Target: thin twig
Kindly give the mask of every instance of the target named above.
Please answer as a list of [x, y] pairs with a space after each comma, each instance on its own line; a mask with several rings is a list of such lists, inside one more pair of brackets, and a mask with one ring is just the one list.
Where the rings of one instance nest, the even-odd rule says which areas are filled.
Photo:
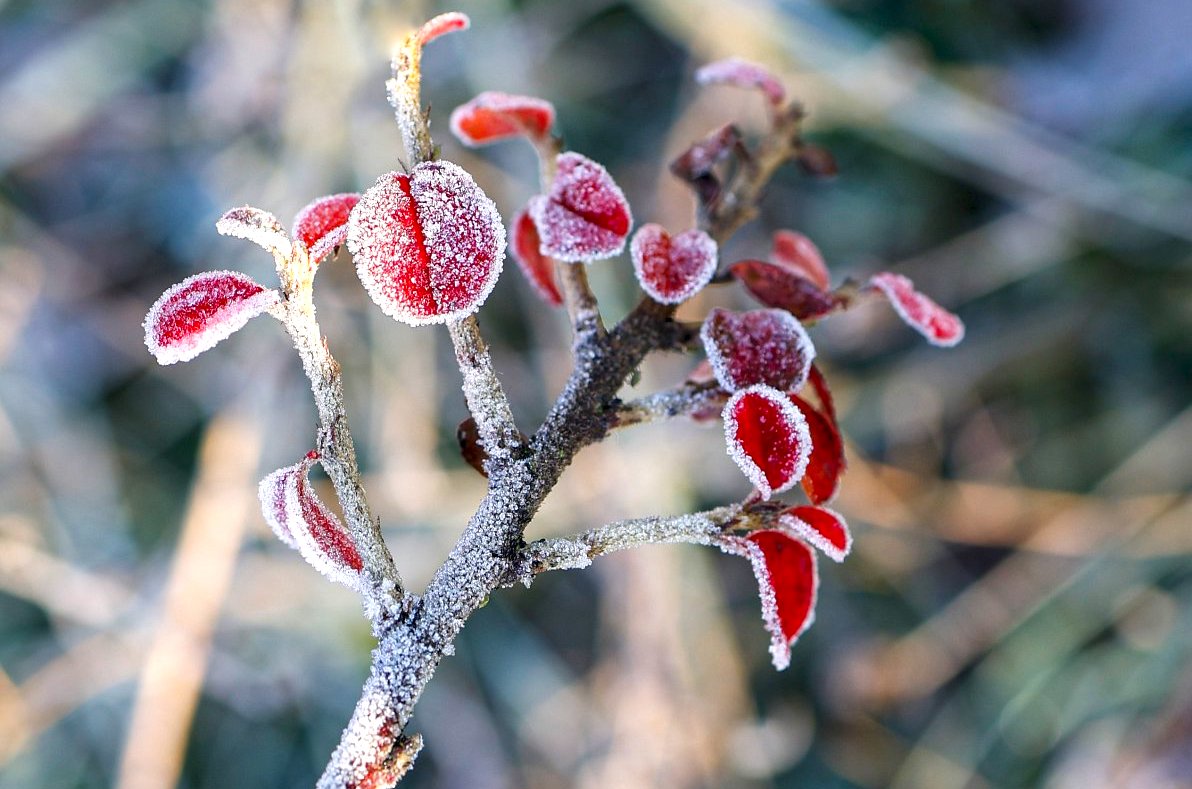
[[618, 408], [613, 428], [621, 428], [679, 417], [690, 417], [703, 413], [718, 412], [730, 395], [713, 381], [707, 382], [688, 381], [676, 387], [639, 398], [625, 403]]
[[[501, 463], [522, 448], [521, 434], [516, 425], [507, 396], [496, 374], [487, 345], [480, 332], [475, 314], [450, 323], [448, 327], [454, 347], [457, 362], [463, 378], [463, 389], [469, 410], [475, 420], [481, 443], [487, 456], [486, 464]], [[493, 478], [494, 470], [489, 469], [489, 477]]]

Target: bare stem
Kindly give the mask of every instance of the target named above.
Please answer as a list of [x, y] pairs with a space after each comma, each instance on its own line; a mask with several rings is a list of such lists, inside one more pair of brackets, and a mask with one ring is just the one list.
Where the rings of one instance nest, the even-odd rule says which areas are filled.
[[475, 420], [481, 443], [488, 457], [486, 464], [503, 463], [522, 446], [521, 434], [516, 426], [507, 397], [494, 369], [488, 347], [479, 330], [477, 318], [471, 315], [460, 320], [449, 323], [448, 327], [463, 380], [463, 389], [469, 410]]
[[690, 417], [703, 413], [716, 413], [727, 401], [729, 395], [714, 382], [694, 382], [688, 381], [677, 387], [659, 392], [624, 403], [618, 410], [613, 428], [622, 428], [634, 425], [656, 422], [679, 417]]

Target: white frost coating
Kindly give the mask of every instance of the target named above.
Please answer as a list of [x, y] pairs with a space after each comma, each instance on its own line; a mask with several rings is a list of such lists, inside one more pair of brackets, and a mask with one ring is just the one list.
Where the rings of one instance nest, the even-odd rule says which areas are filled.
[[[145, 331], [145, 344], [159, 364], [167, 365], [190, 360], [219, 343], [244, 326], [250, 319], [268, 311], [282, 300], [280, 295], [276, 290], [266, 289], [244, 299], [232, 301], [211, 315], [201, 330], [189, 332], [181, 336], [168, 336], [164, 323], [170, 318], [166, 311], [179, 306], [173, 302], [178, 294], [195, 288], [204, 281], [230, 277], [250, 282], [249, 278], [238, 272], [219, 270], [192, 275], [168, 289], [152, 305], [142, 324]], [[187, 297], [187, 305], [194, 305], [203, 294], [196, 289], [193, 295]]]
[[284, 260], [291, 256], [291, 243], [284, 228], [274, 215], [261, 209], [248, 205], [228, 210], [216, 223], [216, 230], [223, 235], [247, 239]]
[[798, 631], [789, 640], [785, 637], [780, 619], [777, 600], [763, 552], [759, 546], [747, 539], [735, 536], [725, 536], [716, 542], [723, 552], [748, 558], [757, 581], [764, 627], [771, 636], [769, 651], [776, 670], [781, 671], [789, 667], [794, 642], [814, 623], [819, 582], [818, 569], [814, 553], [810, 553], [812, 573], [812, 597], [807, 616]]
[[837, 519], [841, 526], [845, 541], [843, 550], [831, 542], [824, 534], [802, 519], [789, 512], [780, 515], [778, 522], [781, 527], [792, 532], [821, 551], [831, 559], [838, 563], [842, 562], [851, 551], [852, 543], [852, 538], [845, 519], [839, 513], [826, 507], [817, 505], [816, 508], [825, 512]]
[[299, 546], [288, 524], [288, 512], [286, 506], [286, 489], [288, 478], [298, 472], [299, 464], [276, 470], [261, 480], [257, 489], [263, 517], [277, 537], [285, 544], [298, 551]]
[[[812, 443], [806, 419], [799, 409], [781, 392], [763, 384], [758, 384], [739, 391], [731, 397], [722, 412], [728, 454], [753, 484], [764, 500], [768, 500], [773, 494], [785, 491], [801, 480], [805, 473], [809, 461]], [[791, 477], [776, 488], [771, 488], [767, 476], [759, 464], [748, 455], [737, 439], [738, 425], [733, 412], [737, 404], [745, 397], [758, 396], [776, 404], [794, 436], [795, 448], [797, 452]]]
[[[803, 325], [788, 310], [776, 309], [755, 310], [745, 313], [734, 313], [715, 307], [701, 326], [700, 335], [708, 360], [718, 383], [728, 391], [734, 392], [749, 384], [735, 377], [731, 368], [732, 354], [738, 349], [755, 357], [762, 369], [776, 369], [785, 361], [789, 361], [792, 349], [784, 346], [793, 345], [793, 355], [800, 364], [795, 377], [782, 388], [795, 393], [805, 385], [816, 356], [815, 346]], [[759, 342], [747, 331], [736, 332], [724, 343], [714, 333], [720, 321], [744, 325], [751, 319], [746, 317], [764, 315], [778, 324], [779, 330]]]
[[[541, 254], [565, 262], [587, 262], [614, 257], [623, 251], [628, 232], [633, 223], [631, 208], [623, 192], [604, 166], [576, 152], [565, 152], [556, 157], [556, 176], [549, 196], [539, 195], [529, 200], [528, 209], [539, 233]], [[573, 209], [590, 210], [609, 210], [615, 206], [624, 210], [627, 222], [626, 233], [621, 235], [591, 222]], [[576, 199], [601, 205], [575, 206]]]
[[[679, 304], [689, 299], [705, 287], [714, 275], [718, 264], [718, 244], [705, 232], [698, 229], [689, 230], [672, 237], [659, 225], [650, 223], [640, 227], [634, 236], [630, 245], [635, 274], [644, 291], [654, 300], [664, 304]], [[645, 269], [649, 252], [647, 246], [659, 243], [665, 238], [668, 243], [668, 268], [680, 267], [683, 279], [679, 288], [669, 292], [660, 289], [656, 280]]]
[[785, 89], [780, 80], [761, 65], [735, 57], [731, 57], [705, 65], [696, 71], [695, 79], [698, 84], [705, 86], [715, 84], [729, 84], [745, 88], [755, 88], [761, 90], [774, 106], [781, 105], [785, 98]]

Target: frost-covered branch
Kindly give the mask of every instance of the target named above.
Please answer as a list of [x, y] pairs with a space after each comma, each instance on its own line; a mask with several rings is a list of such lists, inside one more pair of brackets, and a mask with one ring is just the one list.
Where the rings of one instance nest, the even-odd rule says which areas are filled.
[[487, 345], [481, 334], [475, 315], [470, 315], [460, 320], [449, 322], [448, 327], [463, 380], [463, 389], [469, 410], [475, 420], [481, 444], [490, 461], [503, 461], [522, 447], [521, 435], [515, 424], [508, 399], [494, 369]]
[[715, 381], [687, 381], [679, 386], [623, 403], [617, 410], [615, 429], [680, 417], [714, 419], [719, 417], [720, 412], [729, 396]]

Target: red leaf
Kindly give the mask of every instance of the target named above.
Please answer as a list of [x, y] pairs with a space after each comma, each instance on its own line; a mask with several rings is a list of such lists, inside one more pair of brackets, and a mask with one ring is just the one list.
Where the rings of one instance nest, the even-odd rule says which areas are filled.
[[223, 235], [246, 239], [269, 251], [279, 258], [286, 259], [291, 255], [291, 244], [284, 228], [273, 214], [251, 206], [243, 206], [227, 211], [216, 223], [217, 232]]
[[807, 421], [812, 444], [811, 453], [806, 473], [801, 482], [802, 486], [808, 497], [815, 505], [830, 501], [838, 492], [841, 478], [845, 468], [845, 459], [842, 440], [834, 423], [804, 400], [796, 395], [790, 395], [792, 401], [803, 414]]
[[457, 320], [476, 311], [491, 292], [501, 271], [505, 248], [505, 230], [495, 206], [464, 169], [445, 160], [416, 164], [409, 176], [394, 171], [380, 177], [375, 185], [366, 191], [350, 214], [347, 243], [355, 257], [358, 274], [371, 298], [391, 317], [413, 326]]
[[631, 242], [631, 254], [636, 275], [644, 291], [656, 301], [666, 304], [678, 304], [690, 298], [709, 282], [716, 270], [718, 248], [716, 242], [704, 231], [696, 229], [690, 230], [673, 237], [659, 224], [646, 224], [639, 228]]
[[724, 408], [725, 435], [729, 454], [765, 499], [792, 486], [804, 475], [810, 455], [811, 441], [806, 419], [785, 394], [766, 385], [756, 385], [735, 393]]
[[512, 137], [524, 135], [534, 140], [540, 140], [548, 135], [555, 121], [555, 109], [551, 103], [538, 98], [488, 91], [478, 95], [452, 112], [450, 119], [451, 132], [466, 145], [474, 147], [488, 144]]
[[577, 262], [611, 257], [621, 252], [632, 223], [630, 208], [624, 195], [603, 166], [577, 153], [567, 152], [556, 157], [557, 170], [550, 194], [531, 198], [529, 210], [539, 232], [541, 254], [566, 262]]
[[790, 508], [779, 516], [779, 524], [783, 527], [822, 551], [835, 562], [842, 562], [851, 550], [852, 540], [846, 521], [839, 513], [825, 507], [804, 505]]
[[348, 219], [352, 209], [360, 199], [360, 195], [356, 193], [340, 193], [316, 199], [302, 209], [295, 217], [293, 233], [295, 240], [306, 249], [312, 262], [317, 263], [330, 254], [333, 249], [346, 241]]
[[809, 375], [809, 382], [819, 401], [822, 412], [827, 416], [838, 431], [838, 424], [834, 400], [823, 374], [816, 365], [812, 364]]
[[821, 253], [813, 242], [803, 234], [788, 230], [779, 230], [773, 234], [770, 261], [805, 277], [823, 291], [827, 291], [830, 286], [829, 273]]
[[537, 293], [548, 303], [554, 306], [559, 306], [564, 302], [556, 280], [554, 260], [543, 255], [540, 250], [540, 242], [537, 229], [527, 209], [523, 209], [514, 218], [512, 231], [513, 237], [512, 251], [514, 259]]
[[838, 168], [835, 158], [829, 150], [820, 146], [810, 145], [805, 144], [799, 152], [796, 159], [797, 163], [804, 172], [812, 176], [820, 178], [831, 178], [837, 176]]
[[351, 536], [335, 514], [326, 507], [311, 489], [306, 477], [318, 454], [311, 452], [298, 463], [275, 471], [261, 481], [258, 490], [263, 515], [277, 536], [290, 547], [296, 548], [309, 563], [329, 578], [353, 588], [359, 588], [363, 560]]
[[468, 29], [470, 25], [470, 20], [468, 16], [460, 12], [447, 12], [434, 17], [422, 25], [417, 34], [420, 44], [424, 46], [440, 36], [452, 32]]
[[694, 181], [711, 173], [715, 165], [729, 156], [742, 139], [739, 129], [731, 124], [727, 124], [693, 145], [672, 161], [669, 166], [672, 173], [686, 181]]
[[729, 58], [708, 64], [697, 70], [695, 78], [700, 85], [729, 84], [744, 88], [760, 89], [775, 108], [781, 106], [785, 98], [785, 89], [776, 76], [760, 65], [737, 58]]
[[758, 310], [741, 313], [715, 308], [710, 312], [701, 329], [701, 339], [717, 379], [726, 390], [734, 392], [756, 384], [764, 384], [780, 390], [797, 390], [803, 386], [815, 354], [815, 349], [804, 328], [790, 313], [778, 309]]
[[758, 301], [766, 306], [786, 310], [800, 320], [816, 319], [830, 313], [838, 307], [840, 302], [836, 296], [819, 288], [814, 282], [782, 265], [758, 260], [743, 260], [730, 267], [731, 274], [742, 283]]
[[770, 651], [775, 668], [782, 671], [789, 666], [792, 645], [814, 623], [818, 581], [815, 553], [801, 541], [779, 530], [760, 530], [743, 537], [727, 535], [718, 542], [723, 551], [747, 557], [750, 561], [758, 584], [764, 625], [771, 636]]
[[248, 320], [268, 310], [281, 301], [277, 291], [267, 289], [244, 274], [231, 271], [211, 271], [191, 276], [164, 292], [151, 307], [143, 323], [147, 347], [161, 365], [189, 360], [220, 342], [245, 325]]
[[869, 281], [869, 287], [878, 289], [885, 295], [903, 321], [921, 333], [931, 344], [942, 347], [952, 347], [964, 338], [965, 328], [959, 317], [943, 308], [927, 296], [917, 291], [909, 277], [889, 272], [882, 272], [872, 276]]

